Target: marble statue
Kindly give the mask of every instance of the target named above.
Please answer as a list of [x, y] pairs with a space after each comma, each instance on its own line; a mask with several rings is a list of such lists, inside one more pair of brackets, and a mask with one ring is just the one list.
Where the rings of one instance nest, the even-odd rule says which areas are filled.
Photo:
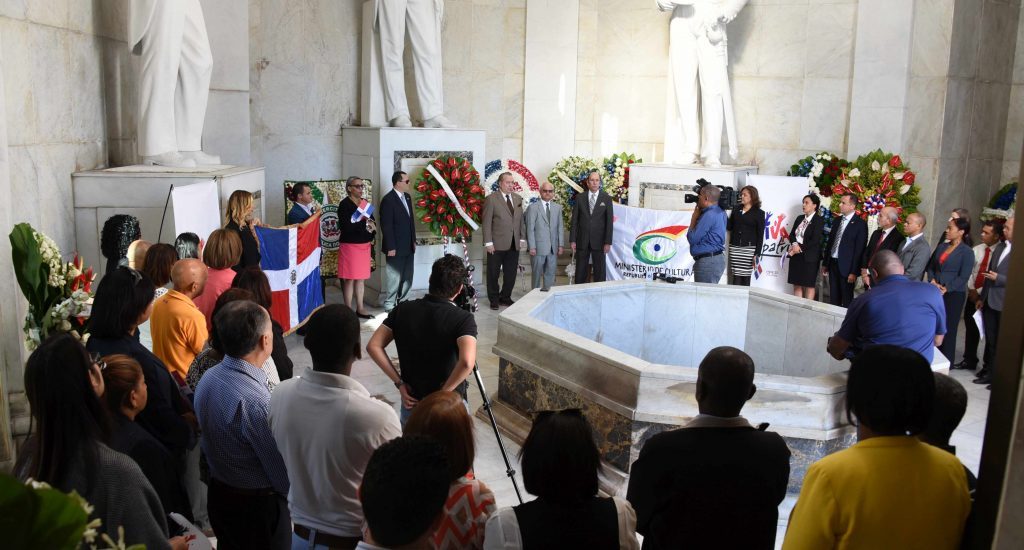
[[142, 57], [139, 74], [138, 150], [145, 164], [179, 167], [193, 167], [200, 165], [220, 164], [220, 157], [202, 152], [202, 135], [208, 99], [213, 62], [200, 0], [131, 0], [129, 26], [131, 52]]
[[[700, 156], [705, 166], [720, 167], [721, 137], [724, 123], [728, 137], [730, 158], [737, 158], [736, 132], [727, 65], [728, 60], [726, 27], [746, 4], [748, 0], [655, 0], [661, 11], [673, 11], [670, 26], [670, 78], [675, 91], [675, 102], [682, 127], [683, 153], [682, 164], [696, 164]], [[698, 101], [701, 110], [698, 119]], [[698, 133], [698, 120], [702, 127]]]
[[443, 0], [375, 0], [374, 25], [380, 36], [381, 62], [383, 71], [385, 110], [389, 125], [395, 127], [412, 127], [406, 96], [403, 58], [407, 30], [411, 47], [417, 93], [424, 121], [423, 126], [429, 128], [450, 128], [455, 126], [443, 114], [441, 24], [443, 14]]

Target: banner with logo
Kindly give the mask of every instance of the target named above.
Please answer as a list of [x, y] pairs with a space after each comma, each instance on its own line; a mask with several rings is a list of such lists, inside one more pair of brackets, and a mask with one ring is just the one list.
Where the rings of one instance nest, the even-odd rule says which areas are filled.
[[[340, 201], [346, 198], [347, 194], [344, 180], [318, 180], [301, 182], [310, 184], [313, 197], [313, 204], [322, 209], [322, 214], [320, 220], [320, 243], [322, 251], [320, 274], [325, 278], [337, 276], [337, 269], [340, 229], [337, 211]], [[291, 198], [293, 186], [300, 181], [284, 181], [284, 188], [285, 199], [284, 204], [285, 218], [293, 205]], [[365, 188], [363, 198], [367, 201], [372, 201], [372, 180], [364, 179]], [[373, 256], [371, 254], [371, 267], [375, 268]]]
[[668, 277], [687, 278], [691, 277], [694, 261], [689, 252], [689, 246], [685, 236], [693, 211], [672, 211], [635, 208], [622, 205], [614, 205], [613, 245], [606, 259], [608, 280], [633, 279], [652, 279], [656, 274]]
[[757, 188], [766, 218], [763, 243], [760, 259], [756, 264], [750, 286], [774, 290], [784, 293], [792, 293], [792, 285], [787, 283], [788, 269], [789, 232], [795, 220], [802, 212], [801, 206], [802, 198], [809, 193], [807, 177], [796, 177], [749, 175], [746, 183]]

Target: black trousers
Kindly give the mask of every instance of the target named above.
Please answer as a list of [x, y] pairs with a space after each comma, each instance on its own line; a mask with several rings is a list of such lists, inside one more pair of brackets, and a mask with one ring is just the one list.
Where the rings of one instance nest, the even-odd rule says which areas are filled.
[[963, 360], [970, 369], [975, 369], [979, 361], [977, 350], [980, 342], [981, 336], [973, 317], [977, 311], [975, 302], [968, 298], [963, 309], [963, 319], [965, 327], [965, 348], [963, 352]]
[[995, 355], [1001, 315], [1001, 311], [994, 310], [986, 304], [982, 309], [985, 338], [984, 355], [983, 354], [984, 368], [988, 371], [990, 376], [994, 374], [995, 370]]
[[252, 491], [236, 489], [213, 479], [210, 484], [208, 495], [208, 511], [211, 524], [216, 536], [218, 550], [286, 550], [291, 548], [291, 519], [285, 498], [269, 491]]
[[828, 259], [828, 265], [830, 292], [830, 304], [848, 308], [853, 299], [855, 283], [851, 283], [847, 282], [847, 276], [841, 275], [837, 260], [830, 257]]
[[955, 363], [955, 352], [956, 348], [958, 327], [960, 320], [960, 315], [958, 315], [963, 309], [966, 298], [966, 292], [961, 291], [955, 292], [948, 291], [943, 295], [946, 317], [946, 333], [939, 348], [942, 353], [951, 363]]
[[[500, 300], [510, 300], [518, 269], [519, 250], [513, 247], [506, 250], [496, 250], [488, 255], [487, 272], [487, 288], [488, 298], [491, 303], [496, 303]], [[503, 274], [501, 287], [499, 291], [499, 271]]]
[[591, 264], [593, 267], [593, 277], [592, 282], [602, 282], [606, 280], [606, 270], [605, 253], [603, 247], [595, 250], [587, 250], [577, 249], [577, 253], [574, 283], [581, 284], [587, 282], [588, 268]]

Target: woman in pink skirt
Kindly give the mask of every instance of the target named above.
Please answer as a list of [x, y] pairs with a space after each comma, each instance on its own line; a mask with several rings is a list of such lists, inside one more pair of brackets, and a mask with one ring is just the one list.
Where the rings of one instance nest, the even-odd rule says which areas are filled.
[[[365, 187], [363, 180], [357, 177], [350, 177], [346, 182], [347, 197], [340, 202], [338, 210], [338, 223], [341, 231], [338, 259], [338, 277], [342, 280], [344, 300], [344, 304], [352, 308], [360, 318], [370, 319], [374, 317], [366, 312], [363, 301], [364, 293], [364, 281], [370, 277], [371, 246], [376, 228], [373, 216], [358, 215], [357, 211], [362, 201]], [[356, 306], [352, 306], [354, 293]], [[351, 221], [355, 216], [356, 222]]]

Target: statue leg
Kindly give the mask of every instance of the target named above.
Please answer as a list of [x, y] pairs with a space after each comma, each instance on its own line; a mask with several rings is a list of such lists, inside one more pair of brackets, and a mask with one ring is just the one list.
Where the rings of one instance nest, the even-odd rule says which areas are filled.
[[698, 99], [699, 95], [697, 74], [698, 70], [697, 45], [694, 37], [687, 26], [688, 20], [676, 18], [670, 25], [670, 61], [671, 71], [682, 128], [683, 152], [686, 162], [695, 161], [699, 150], [700, 137], [698, 122]]
[[706, 165], [718, 167], [721, 163], [721, 150], [724, 116], [723, 91], [728, 84], [728, 77], [724, 56], [724, 49], [711, 45], [706, 38], [700, 38], [697, 43], [700, 63], [699, 76], [701, 91], [701, 113], [703, 130], [701, 155]]
[[182, 47], [185, 11], [178, 2], [156, 2], [155, 12], [148, 31], [141, 41], [141, 67], [139, 79], [138, 144], [139, 154], [145, 157], [154, 156], [179, 151], [175, 127], [175, 98]]
[[389, 121], [402, 116], [409, 117], [405, 86], [403, 57], [406, 31], [407, 0], [389, 0], [379, 2], [378, 13], [378, 21], [381, 46], [381, 60], [384, 78], [384, 91], [386, 116]]
[[202, 149], [202, 136], [208, 100], [213, 61], [201, 5], [199, 0], [186, 0], [186, 4], [181, 58], [178, 75], [178, 85], [175, 96], [175, 126], [179, 151], [198, 151]]
[[441, 34], [441, 21], [434, 0], [409, 0], [407, 21], [413, 60], [417, 93], [422, 112], [423, 119], [426, 121], [443, 114], [442, 55]]

